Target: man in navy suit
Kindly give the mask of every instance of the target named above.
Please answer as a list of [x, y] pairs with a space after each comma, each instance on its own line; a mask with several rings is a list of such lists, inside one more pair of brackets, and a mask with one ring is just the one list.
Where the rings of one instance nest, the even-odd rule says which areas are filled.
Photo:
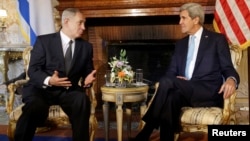
[[[179, 119], [181, 108], [185, 106], [192, 106], [194, 107], [205, 106], [209, 107], [214, 106], [222, 107], [223, 103], [223, 98], [228, 98], [236, 89], [240, 81], [239, 76], [232, 63], [229, 46], [225, 37], [221, 34], [209, 31], [203, 27], [204, 19], [204, 11], [201, 5], [194, 3], [187, 3], [180, 7], [180, 19], [179, 23], [181, 27], [181, 31], [188, 35], [176, 43], [175, 52], [172, 57], [170, 65], [165, 76], [162, 77], [159, 82], [159, 87], [155, 97], [151, 105], [143, 118], [146, 123], [144, 127], [134, 140], [139, 141], [148, 141], [153, 129], [160, 127], [160, 141], [174, 141], [174, 132], [178, 130], [179, 126]], [[189, 45], [191, 36], [194, 36], [194, 50], [190, 52], [194, 55], [189, 55]], [[191, 63], [187, 66], [187, 59], [191, 58]]]
[[[85, 28], [85, 19], [82, 13], [78, 9], [68, 8], [62, 12], [62, 27], [59, 32], [46, 35], [39, 35], [31, 52], [30, 65], [29, 63], [28, 75], [30, 79], [28, 83], [23, 88], [23, 101], [25, 104], [22, 109], [22, 113], [17, 122], [15, 134], [15, 141], [32, 141], [36, 128], [42, 125], [47, 118], [50, 105], [58, 104], [69, 117], [72, 127], [72, 135], [73, 141], [89, 141], [89, 127], [90, 105], [89, 99], [84, 89], [85, 87], [89, 87], [95, 79], [95, 75], [96, 71], [93, 66], [93, 52], [92, 45], [80, 38]], [[72, 59], [70, 68], [68, 73], [66, 73], [65, 62], [64, 57], [70, 41], [73, 41], [71, 46], [72, 48]], [[79, 86], [79, 82], [82, 77], [82, 86]]]

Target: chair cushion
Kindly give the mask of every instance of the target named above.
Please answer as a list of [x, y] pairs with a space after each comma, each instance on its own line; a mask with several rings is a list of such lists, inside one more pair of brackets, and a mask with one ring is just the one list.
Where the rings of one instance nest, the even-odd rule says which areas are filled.
[[[59, 118], [67, 118], [67, 116], [61, 108], [61, 107], [57, 105], [52, 105], [54, 106], [50, 106], [48, 119], [51, 120], [57, 120]], [[22, 112], [22, 107], [25, 105], [23, 104], [20, 105], [12, 111], [9, 115], [9, 120], [16, 121], [17, 121], [17, 120], [20, 116]]]
[[181, 124], [198, 124], [200, 125], [205, 124], [203, 125], [212, 124], [221, 124], [222, 122], [222, 114], [223, 110], [221, 108], [215, 107], [211, 107], [207, 108], [203, 107], [199, 108], [188, 107], [184, 107], [182, 108], [181, 119]]

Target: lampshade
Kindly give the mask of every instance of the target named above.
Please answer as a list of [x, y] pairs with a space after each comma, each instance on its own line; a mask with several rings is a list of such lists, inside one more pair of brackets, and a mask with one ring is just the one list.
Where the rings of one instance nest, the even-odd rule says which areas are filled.
[[0, 17], [7, 17], [7, 13], [6, 10], [0, 9]]

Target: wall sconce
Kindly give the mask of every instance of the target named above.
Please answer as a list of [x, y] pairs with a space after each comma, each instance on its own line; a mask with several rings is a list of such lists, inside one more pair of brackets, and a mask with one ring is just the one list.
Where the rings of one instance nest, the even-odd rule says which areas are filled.
[[7, 18], [7, 14], [6, 10], [0, 9], [0, 31], [2, 31], [6, 28], [5, 21], [6, 16]]

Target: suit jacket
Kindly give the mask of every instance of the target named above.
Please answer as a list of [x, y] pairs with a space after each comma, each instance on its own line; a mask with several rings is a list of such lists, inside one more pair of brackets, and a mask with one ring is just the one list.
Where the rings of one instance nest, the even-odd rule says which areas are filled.
[[[228, 43], [224, 35], [214, 32], [208, 30], [204, 28], [202, 33], [196, 61], [194, 69], [192, 79], [191, 77], [190, 83], [194, 89], [193, 97], [192, 101], [194, 105], [192, 106], [214, 105], [213, 101], [218, 104], [217, 102], [222, 101], [222, 95], [218, 95], [218, 92], [224, 80], [231, 76], [237, 80], [237, 85], [239, 84], [240, 80], [239, 76], [237, 72], [233, 66], [231, 59], [230, 51]], [[173, 56], [168, 70], [166, 74], [166, 77], [174, 79], [178, 76], [185, 76], [186, 61], [187, 57], [189, 35], [180, 40], [176, 43], [175, 52]], [[206, 99], [209, 97], [211, 99]]]
[[[30, 79], [28, 83], [24, 88], [26, 89], [24, 95], [29, 95], [38, 92], [43, 92], [47, 90], [55, 90], [55, 91], [63, 89], [63, 87], [55, 87], [55, 86], [44, 88], [44, 81], [46, 77], [51, 76], [56, 69], [59, 73], [59, 77], [66, 77], [64, 58], [60, 34], [59, 32], [51, 34], [38, 36], [35, 44], [31, 52], [31, 56], [30, 61], [28, 72]], [[78, 87], [78, 83], [81, 77], [84, 79], [94, 68], [93, 65], [93, 49], [91, 44], [87, 42], [80, 38], [77, 39], [75, 39], [75, 48], [71, 64], [71, 68], [67, 77], [68, 77], [72, 84], [71, 90]]]

